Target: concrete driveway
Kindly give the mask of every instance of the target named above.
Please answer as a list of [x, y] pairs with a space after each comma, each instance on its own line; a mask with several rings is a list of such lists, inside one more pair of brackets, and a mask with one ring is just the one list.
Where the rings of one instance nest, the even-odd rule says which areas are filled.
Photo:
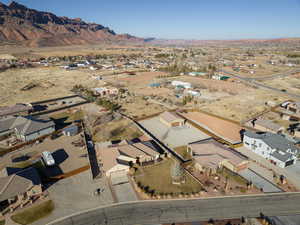
[[283, 191], [277, 187], [273, 184], [261, 176], [250, 169], [246, 169], [241, 171], [240, 170], [239, 175], [240, 175], [249, 181], [253, 181], [252, 182], [256, 187], [261, 188], [262, 188], [264, 193], [281, 192]]
[[123, 202], [134, 201], [138, 200], [138, 199], [134, 190], [133, 189], [132, 185], [131, 185], [126, 171], [120, 171], [118, 172], [112, 173], [110, 178], [113, 191], [116, 197], [118, 202]]
[[[47, 189], [49, 193], [50, 199], [55, 203], [55, 209], [50, 216], [49, 216], [32, 224], [37, 225], [45, 224], [58, 218], [63, 217], [69, 215], [73, 213], [92, 208], [113, 203], [113, 198], [107, 181], [105, 177], [97, 180], [92, 180], [90, 171], [86, 171], [79, 174], [59, 181], [55, 183]], [[102, 191], [100, 195], [95, 195], [95, 192], [99, 187]]]

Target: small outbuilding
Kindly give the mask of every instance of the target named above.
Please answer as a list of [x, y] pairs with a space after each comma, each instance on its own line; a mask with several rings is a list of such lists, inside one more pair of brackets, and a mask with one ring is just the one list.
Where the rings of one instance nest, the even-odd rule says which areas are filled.
[[184, 119], [183, 119], [175, 114], [170, 112], [165, 112], [160, 115], [160, 121], [166, 125], [170, 127], [179, 127], [184, 125]]

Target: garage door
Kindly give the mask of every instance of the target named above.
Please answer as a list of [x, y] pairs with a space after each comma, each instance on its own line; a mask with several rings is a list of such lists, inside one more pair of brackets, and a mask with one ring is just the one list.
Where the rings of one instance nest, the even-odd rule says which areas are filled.
[[285, 166], [288, 166], [294, 164], [294, 160], [289, 160], [291, 161], [286, 162]]

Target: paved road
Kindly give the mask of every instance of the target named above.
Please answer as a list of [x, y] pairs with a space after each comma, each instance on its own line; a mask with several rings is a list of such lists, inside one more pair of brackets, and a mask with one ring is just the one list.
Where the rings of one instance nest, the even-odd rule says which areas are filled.
[[[263, 76], [252, 78], [247, 78], [240, 76], [237, 77], [243, 78], [250, 81], [251, 80], [270, 80], [278, 78], [280, 78], [292, 75], [292, 74], [299, 73], [300, 71], [300, 70], [298, 67], [297, 69], [291, 70], [284, 73], [279, 73], [267, 76]], [[236, 75], [235, 76], [238, 74], [231, 72], [227, 72], [229, 71], [222, 70], [222, 72], [232, 75]]]
[[119, 204], [115, 204], [105, 207], [101, 207], [87, 211], [54, 221], [47, 225], [113, 225], [154, 224], [181, 222], [206, 221], [211, 218], [218, 219], [223, 219], [240, 218], [241, 216], [250, 217], [257, 217], [262, 213], [269, 216], [279, 216], [300, 214], [300, 193], [277, 193], [275, 194], [245, 196], [223, 197], [198, 199], [174, 200], [152, 201], [143, 201]]
[[[250, 84], [257, 87], [265, 89], [274, 91], [275, 92], [287, 95], [291, 97], [300, 99], [300, 95], [292, 93], [285, 91], [283, 91], [280, 89], [269, 86], [255, 81], [259, 79], [253, 78], [246, 78], [239, 75], [235, 73], [230, 72], [223, 70], [219, 71], [229, 75], [230, 76], [234, 77], [249, 83]], [[288, 72], [285, 74], [281, 74], [280, 76], [288, 76], [292, 74], [296, 72], [295, 71], [292, 73], [293, 72]], [[273, 75], [275, 76], [279, 76], [280, 75]]]

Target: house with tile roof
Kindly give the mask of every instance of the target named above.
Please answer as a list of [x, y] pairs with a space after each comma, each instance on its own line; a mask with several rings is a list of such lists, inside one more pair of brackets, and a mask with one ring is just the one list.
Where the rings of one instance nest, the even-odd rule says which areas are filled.
[[8, 135], [11, 134], [15, 134], [18, 139], [23, 141], [25, 142], [29, 141], [34, 140], [42, 136], [50, 134], [54, 132], [55, 130], [55, 124], [49, 117], [41, 116], [8, 116], [0, 119], [0, 136]]
[[[15, 170], [12, 174], [10, 168], [4, 168], [5, 171], [1, 173], [2, 177], [0, 177], [0, 213], [10, 208], [15, 208], [19, 206], [23, 207], [22, 206], [26, 204], [35, 197], [42, 193], [42, 187], [40, 178], [36, 169], [31, 167], [26, 169], [19, 170]], [[6, 174], [8, 176], [2, 176]]]
[[297, 160], [300, 153], [300, 149], [294, 145], [294, 143], [282, 135], [267, 132], [265, 133], [259, 132], [261, 133], [255, 133], [251, 131], [246, 131], [243, 136], [243, 140], [244, 146], [268, 160], [269, 160], [274, 164], [282, 168], [295, 164]]
[[129, 144], [125, 143], [122, 143], [116, 146], [110, 147], [106, 147], [106, 148], [96, 145], [96, 153], [98, 161], [102, 170], [102, 172], [106, 174], [106, 176], [110, 176], [110, 174], [114, 172], [123, 170], [128, 171], [129, 169], [130, 162], [136, 163], [137, 159], [141, 162], [151, 161], [155, 160], [160, 157], [160, 152], [153, 145], [149, 145], [148, 142], [139, 142], [137, 143], [133, 143]]
[[166, 111], [161, 114], [160, 115], [160, 121], [166, 125], [170, 127], [179, 127], [184, 125], [184, 119], [183, 119], [175, 114], [171, 112]]
[[218, 168], [226, 167], [228, 169], [236, 173], [237, 172], [247, 168], [249, 163], [247, 159], [239, 153], [234, 150], [227, 147], [216, 141], [212, 137], [204, 140], [188, 144], [188, 152], [192, 155], [195, 162], [195, 167], [200, 171], [204, 171], [209, 170], [213, 173], [217, 172]]

